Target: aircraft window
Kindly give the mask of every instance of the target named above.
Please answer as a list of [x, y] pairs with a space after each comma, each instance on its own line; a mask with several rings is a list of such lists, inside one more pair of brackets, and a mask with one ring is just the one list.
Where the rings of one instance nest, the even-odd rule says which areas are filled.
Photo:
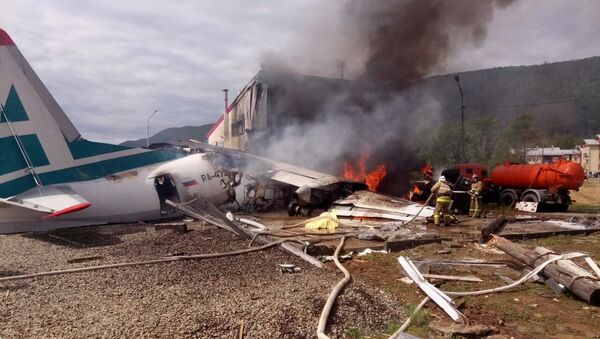
[[265, 199], [270, 200], [274, 198], [274, 190], [272, 189], [266, 189], [265, 192], [264, 197]]

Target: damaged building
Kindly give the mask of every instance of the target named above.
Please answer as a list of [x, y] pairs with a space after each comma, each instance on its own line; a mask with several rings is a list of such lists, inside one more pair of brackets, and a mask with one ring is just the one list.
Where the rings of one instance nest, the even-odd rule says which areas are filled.
[[291, 124], [301, 124], [309, 123], [317, 119], [325, 106], [330, 99], [348, 90], [350, 81], [341, 79], [304, 75], [261, 69], [230, 103], [225, 99], [226, 112], [220, 117], [207, 134], [207, 139], [209, 144], [235, 149], [260, 153], [262, 144], [282, 132], [279, 127]]

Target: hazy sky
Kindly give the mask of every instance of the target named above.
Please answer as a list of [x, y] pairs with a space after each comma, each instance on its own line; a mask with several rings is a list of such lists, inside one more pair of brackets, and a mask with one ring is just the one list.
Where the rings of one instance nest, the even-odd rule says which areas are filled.
[[[156, 109], [160, 110], [151, 123], [153, 132], [169, 127], [210, 123], [217, 119], [223, 108], [222, 88], [229, 88], [233, 97], [258, 70], [265, 52], [293, 54], [295, 58], [312, 52], [301, 48], [298, 40], [306, 39], [305, 32], [312, 32], [311, 38], [320, 38], [312, 29], [333, 16], [343, 4], [342, 0], [321, 1], [315, 0], [194, 1], [190, 0], [153, 1], [78, 0], [18, 1], [0, 0], [0, 27], [8, 32], [84, 137], [92, 140], [114, 142], [145, 137], [147, 117]], [[457, 55], [451, 58], [442, 73], [499, 66], [522, 65], [573, 59], [600, 55], [600, 2], [592, 0], [518, 0], [508, 8], [496, 11], [485, 42], [479, 46], [467, 46]]]

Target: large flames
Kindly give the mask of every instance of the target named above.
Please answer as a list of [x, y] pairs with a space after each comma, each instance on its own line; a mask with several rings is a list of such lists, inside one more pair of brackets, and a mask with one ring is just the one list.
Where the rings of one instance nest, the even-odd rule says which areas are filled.
[[363, 154], [356, 160], [355, 165], [348, 161], [344, 161], [342, 177], [353, 180], [358, 181], [364, 182], [368, 187], [369, 191], [375, 191], [381, 181], [387, 174], [386, 167], [382, 164], [378, 165], [373, 171], [367, 172], [367, 168], [366, 163], [368, 158], [368, 154]]
[[430, 164], [426, 164], [421, 167], [419, 171], [423, 176], [423, 180], [413, 180], [411, 189], [408, 193], [407, 198], [412, 201], [425, 201], [426, 197], [430, 192], [431, 185], [431, 181], [433, 177], [433, 168]]

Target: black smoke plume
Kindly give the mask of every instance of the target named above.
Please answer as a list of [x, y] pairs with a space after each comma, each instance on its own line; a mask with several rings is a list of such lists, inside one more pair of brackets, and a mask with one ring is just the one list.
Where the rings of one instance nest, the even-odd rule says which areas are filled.
[[[314, 53], [318, 62], [329, 65], [337, 60], [357, 67], [361, 71], [350, 81], [292, 75], [289, 71], [280, 69], [282, 64], [295, 65], [300, 63], [272, 53], [266, 61], [266, 81], [273, 94], [270, 103], [270, 114], [277, 117], [270, 121], [266, 142], [260, 144], [259, 152], [293, 163], [340, 175], [343, 161], [356, 159], [365, 152], [369, 154], [368, 169], [374, 169], [377, 164], [385, 164], [388, 172], [378, 190], [385, 193], [404, 195], [408, 188], [408, 173], [423, 166], [423, 160], [417, 157], [413, 141], [415, 137], [428, 133], [441, 122], [441, 106], [425, 93], [410, 93], [409, 88], [434, 72], [443, 71], [447, 60], [464, 44], [480, 44], [486, 36], [486, 28], [496, 8], [508, 6], [512, 0], [467, 0], [455, 1], [433, 0], [385, 0], [373, 1], [349, 0], [339, 8], [336, 28], [326, 24], [323, 29], [336, 29], [339, 34], [324, 31], [319, 34], [318, 23], [313, 23], [309, 36], [303, 38], [303, 58], [310, 59]], [[314, 48], [310, 45], [318, 42], [319, 48]]]

